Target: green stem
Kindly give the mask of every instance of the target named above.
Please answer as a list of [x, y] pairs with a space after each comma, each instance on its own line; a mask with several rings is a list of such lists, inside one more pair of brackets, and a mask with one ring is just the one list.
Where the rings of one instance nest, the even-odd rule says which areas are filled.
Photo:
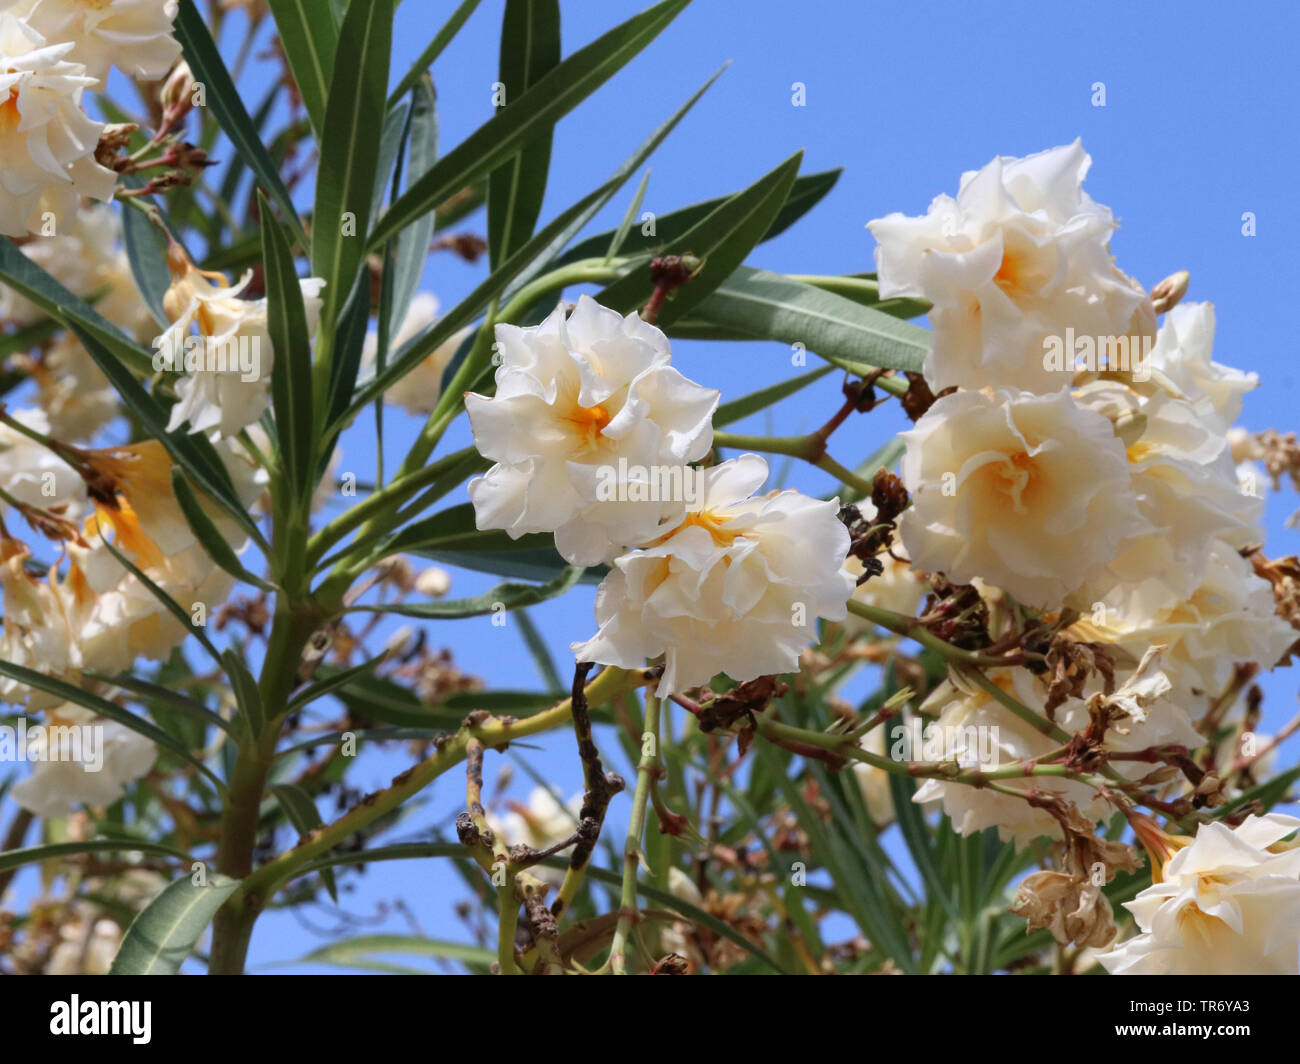
[[626, 943], [634, 920], [640, 916], [636, 908], [637, 880], [651, 779], [658, 771], [659, 717], [660, 701], [653, 693], [647, 693], [642, 753], [638, 766], [632, 811], [624, 849], [624, 864], [619, 915], [612, 943], [609, 962], [613, 973], [617, 975], [627, 975]]

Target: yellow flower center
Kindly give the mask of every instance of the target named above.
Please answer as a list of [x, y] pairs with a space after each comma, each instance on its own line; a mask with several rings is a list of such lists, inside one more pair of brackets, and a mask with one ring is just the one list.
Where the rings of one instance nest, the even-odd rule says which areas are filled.
[[0, 107], [0, 134], [9, 135], [16, 132], [21, 122], [21, 114], [18, 107], [18, 88], [11, 88], [7, 97]]
[[612, 416], [603, 406], [583, 407], [575, 401], [562, 419], [571, 426], [578, 440], [577, 452], [590, 450], [600, 445], [603, 431], [612, 420]]

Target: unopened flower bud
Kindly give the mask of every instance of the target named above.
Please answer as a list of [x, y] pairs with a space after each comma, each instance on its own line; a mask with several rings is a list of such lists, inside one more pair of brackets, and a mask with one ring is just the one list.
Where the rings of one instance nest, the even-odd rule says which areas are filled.
[[1167, 312], [1179, 303], [1188, 290], [1190, 279], [1190, 273], [1186, 270], [1180, 270], [1157, 284], [1151, 291], [1151, 302], [1155, 313], [1162, 314]]
[[434, 567], [430, 567], [419, 573], [415, 580], [415, 589], [428, 598], [440, 598], [447, 593], [451, 585], [450, 575], [444, 570]]
[[173, 120], [178, 119], [192, 109], [195, 78], [188, 64], [182, 59], [175, 66], [164, 82], [159, 95], [159, 102]]

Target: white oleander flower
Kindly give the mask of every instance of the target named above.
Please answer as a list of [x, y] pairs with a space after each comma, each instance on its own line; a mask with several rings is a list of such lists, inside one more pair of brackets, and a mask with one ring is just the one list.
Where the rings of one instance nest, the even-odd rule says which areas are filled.
[[[31, 773], [12, 787], [10, 794], [19, 805], [39, 816], [51, 818], [67, 816], [75, 805], [109, 806], [123, 796], [127, 784], [145, 775], [153, 765], [157, 752], [153, 742], [119, 723], [97, 717], [91, 712], [76, 706], [65, 704], [45, 712], [44, 727], [29, 734], [27, 758], [34, 763]], [[57, 735], [51, 742], [50, 727], [76, 728], [80, 734], [76, 743], [61, 742]], [[94, 735], [89, 741], [80, 737]]]
[[702, 503], [688, 513], [681, 524], [652, 544], [619, 557], [597, 591], [595, 609], [599, 630], [589, 641], [571, 646], [579, 660], [633, 668], [663, 653], [666, 665], [657, 692], [662, 697], [705, 683], [720, 672], [738, 682], [797, 669], [800, 651], [814, 638], [816, 618], [842, 621], [854, 580], [843, 564], [849, 545], [848, 531], [837, 516], [839, 500], [820, 501], [790, 490], [753, 496], [769, 475], [766, 461], [755, 455], [745, 455], [704, 471]]
[[48, 417], [49, 434], [65, 442], [90, 440], [122, 411], [118, 395], [91, 356], [73, 334], [62, 334], [51, 343], [40, 360], [31, 364], [30, 373], [37, 385], [37, 401]]
[[1194, 839], [1167, 839], [1171, 845], [1185, 844], [1156, 870], [1154, 883], [1125, 905], [1137, 922], [1140, 933], [1097, 957], [1112, 975], [1231, 975], [1298, 974], [1300, 951], [1300, 848], [1280, 846], [1284, 838], [1300, 828], [1300, 819], [1279, 814], [1247, 817], [1235, 830], [1220, 822], [1201, 823]]
[[[940, 710], [932, 733], [946, 743], [945, 756], [954, 758], [964, 768], [995, 768], [1016, 761], [1041, 757], [1061, 745], [1011, 712], [984, 689], [950, 677], [927, 698], [925, 710]], [[1104, 736], [1105, 747], [1118, 752], [1140, 751], [1151, 746], [1177, 744], [1196, 746], [1202, 741], [1185, 712], [1167, 697], [1172, 690], [1159, 651], [1147, 651], [1138, 668], [1126, 676], [1117, 676], [1118, 688], [1110, 697], [1095, 692], [1087, 700], [1070, 698], [1056, 708], [1055, 719], [1066, 732], [1083, 731], [1090, 723], [1089, 703], [1100, 699], [1119, 711]], [[1059, 821], [1048, 812], [1014, 796], [963, 784], [929, 778], [918, 788], [913, 800], [919, 803], [940, 802], [958, 834], [968, 835], [996, 826], [1002, 839], [1023, 846], [1038, 836], [1062, 837]], [[1112, 811], [1090, 786], [1078, 781], [1052, 777], [1012, 778], [1001, 782], [1011, 789], [1057, 795], [1073, 804], [1087, 819], [1100, 820]], [[988, 671], [988, 679], [1029, 709], [1045, 717], [1046, 692], [1042, 684], [1021, 669]], [[1117, 770], [1133, 779], [1145, 775], [1151, 766], [1118, 761]]]
[[[462, 343], [474, 330], [475, 326], [468, 326], [456, 332], [431, 353], [414, 369], [385, 391], [384, 401], [414, 414], [430, 414], [440, 397], [443, 375]], [[430, 328], [436, 320], [439, 302], [431, 293], [418, 293], [413, 299], [400, 327], [390, 342], [390, 360], [406, 344]], [[362, 359], [363, 368], [372, 368], [377, 361], [378, 334], [370, 333], [366, 338]]]
[[7, 11], [0, 14], [0, 235], [19, 237], [42, 230], [50, 219], [70, 218], [76, 211], [76, 197], [81, 195], [100, 200], [112, 199], [117, 176], [94, 159], [103, 125], [91, 120], [80, 108], [83, 91], [94, 84], [82, 65], [68, 60], [72, 43], [50, 43]]
[[[990, 768], [1047, 754], [1061, 745], [1018, 717], [982, 689], [949, 678], [928, 697], [922, 712], [941, 710], [931, 726], [936, 740], [943, 738], [945, 758], [955, 760], [963, 768]], [[971, 835], [995, 826], [1003, 842], [1014, 840], [1020, 847], [1041, 836], [1062, 837], [1059, 823], [1050, 813], [1022, 799], [988, 789], [928, 778], [917, 789], [912, 800], [918, 804], [939, 803], [958, 834]], [[1087, 816], [1101, 811], [1093, 789], [1081, 782], [1055, 777], [1007, 779], [1002, 785], [1021, 792], [1033, 789], [1071, 801]], [[987, 673], [988, 679], [1033, 711], [1043, 713], [1045, 692], [1024, 670], [993, 670]]]
[[1154, 316], [1141, 310], [1147, 299], [1139, 286], [1115, 270], [1107, 243], [1116, 225], [1110, 211], [1094, 202], [1081, 187], [1091, 161], [1079, 141], [1022, 158], [998, 157], [978, 171], [964, 173], [956, 200], [943, 194], [935, 198], [925, 216], [907, 217], [897, 212], [867, 224], [878, 243], [876, 258], [881, 298], [910, 297], [929, 300], [933, 340], [923, 371], [932, 388], [1014, 387], [1037, 392], [1055, 392], [1071, 384], [1072, 351], [1061, 368], [1052, 369], [1044, 358], [1049, 337], [1065, 342], [1066, 330], [1094, 337], [1125, 336], [1154, 326]]
[[554, 532], [557, 550], [573, 564], [593, 565], [611, 560], [623, 546], [647, 542], [682, 519], [699, 479], [685, 466], [706, 456], [712, 445], [712, 418], [720, 393], [693, 383], [669, 365], [669, 343], [662, 332], [633, 313], [623, 317], [583, 295], [567, 319], [561, 306], [537, 327], [496, 326], [500, 358], [495, 398], [467, 394], [465, 401], [478, 451], [498, 464], [468, 486], [480, 529], [506, 529], [513, 538], [532, 532]]
[[[49, 449], [8, 425], [0, 425], [0, 487], [22, 503], [45, 509], [61, 508], [62, 515], [72, 521], [78, 517], [86, 501], [83, 481], [77, 472]], [[40, 409], [24, 408], [11, 411], [11, 417], [42, 435], [49, 435], [52, 430], [46, 412]], [[0, 515], [7, 511], [8, 505], [0, 500]]]
[[[78, 680], [84, 659], [77, 631], [89, 609], [74, 579], [62, 581], [53, 567], [42, 578], [26, 569], [30, 553], [25, 545], [0, 530], [0, 588], [3, 592], [0, 617], [0, 659], [73, 682]], [[37, 690], [7, 676], [0, 678], [0, 700], [34, 709], [49, 709], [61, 701], [56, 696]]]
[[1215, 312], [1212, 303], [1181, 303], [1169, 311], [1158, 333], [1151, 355], [1152, 367], [1161, 372], [1190, 400], [1197, 402], [1199, 411], [1204, 415], [1206, 406], [1216, 415], [1222, 431], [1235, 422], [1241, 411], [1243, 394], [1258, 386], [1258, 375], [1213, 362], [1212, 351], [1215, 329]]
[[1227, 437], [1214, 419], [1207, 420], [1197, 404], [1158, 393], [1145, 400], [1124, 385], [1101, 381], [1078, 390], [1075, 400], [1111, 419], [1125, 444], [1138, 511], [1150, 528], [1125, 544], [1077, 597], [1081, 610], [1104, 598], [1113, 586], [1163, 585], [1170, 600], [1188, 597], [1203, 580], [1210, 555], [1220, 541], [1238, 549], [1262, 540], [1263, 499], [1242, 491]]
[[1082, 639], [1118, 644], [1138, 657], [1153, 643], [1165, 646], [1163, 664], [1177, 691], [1218, 693], [1226, 687], [1237, 662], [1254, 662], [1270, 670], [1295, 640], [1296, 632], [1277, 612], [1272, 588], [1236, 550], [1221, 540], [1212, 545], [1203, 579], [1188, 598], [1170, 600], [1163, 580], [1131, 586], [1119, 585], [1071, 628]]
[[[208, 432], [213, 439], [228, 438], [257, 421], [268, 408], [274, 353], [269, 333], [267, 299], [249, 300], [240, 296], [253, 277], [250, 271], [232, 288], [221, 275], [204, 274], [180, 254], [169, 255], [174, 280], [164, 299], [164, 307], [173, 324], [156, 343], [155, 362], [180, 372], [176, 385], [178, 401], [170, 413], [169, 432], [188, 424], [190, 432]], [[321, 307], [322, 278], [300, 279], [309, 333], [314, 337]]]
[[907, 446], [900, 472], [914, 502], [899, 521], [903, 542], [914, 565], [928, 572], [943, 572], [955, 583], [967, 583], [977, 576], [1029, 606], [1057, 608], [1097, 566], [1111, 560], [1121, 542], [1147, 528], [1137, 509], [1125, 447], [1107, 418], [1077, 405], [1067, 392], [1042, 397], [1026, 393], [966, 391], [939, 398], [903, 438]]
[[50, 41], [72, 43], [71, 60], [85, 65], [88, 76], [102, 83], [114, 65], [129, 77], [145, 79], [162, 78], [181, 55], [181, 45], [172, 35], [172, 24], [178, 11], [178, 0], [16, 0], [9, 10]]

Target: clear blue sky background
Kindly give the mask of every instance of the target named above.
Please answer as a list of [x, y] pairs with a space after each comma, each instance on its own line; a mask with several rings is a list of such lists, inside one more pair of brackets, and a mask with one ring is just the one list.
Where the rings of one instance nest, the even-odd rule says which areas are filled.
[[[794, 228], [754, 252], [752, 264], [793, 273], [844, 273], [874, 268], [866, 221], [895, 210], [920, 214], [939, 192], [955, 193], [960, 174], [1000, 154], [1023, 155], [1081, 137], [1094, 162], [1087, 190], [1121, 219], [1112, 245], [1120, 266], [1148, 287], [1180, 267], [1192, 272], [1190, 299], [1211, 299], [1218, 309], [1217, 360], [1260, 372], [1262, 387], [1247, 398], [1243, 422], [1251, 429], [1296, 427], [1296, 344], [1290, 319], [1300, 279], [1294, 252], [1300, 241], [1294, 182], [1300, 159], [1288, 116], [1300, 111], [1294, 59], [1300, 8], [1283, 1], [1233, 9], [1199, 0], [1161, 11], [1118, 2], [875, 3], [822, 0], [696, 0], [651, 47], [558, 126], [543, 219], [552, 217], [595, 187], [726, 59], [734, 63], [653, 158], [645, 209], [660, 212], [742, 188], [797, 149], [805, 149], [805, 172], [843, 166], [846, 172], [830, 195]], [[429, 861], [372, 866], [344, 906], [367, 921], [353, 933], [411, 929], [402, 916], [381, 916], [384, 907], [401, 898], [430, 937], [464, 937], [450, 910], [464, 889], [448, 865]], [[444, 152], [490, 117], [502, 2], [486, 0], [434, 67]], [[680, 344], [674, 362], [690, 377], [733, 397], [796, 372], [781, 344]], [[485, 618], [437, 626], [429, 636], [453, 649], [461, 667], [504, 689], [537, 685], [536, 673], [514, 626], [495, 630]], [[400, 77], [455, 6], [450, 0], [405, 0], [399, 10], [394, 72]], [[562, 1], [566, 55], [643, 7], [642, 0]], [[558, 661], [592, 629], [590, 588], [533, 611]], [[322, 942], [296, 916], [272, 915], [259, 924], [250, 960], [253, 965], [299, 956]], [[852, 466], [902, 425], [895, 412], [880, 411], [851, 422], [835, 436], [833, 453]], [[792, 435], [819, 425], [836, 404], [838, 380], [834, 375], [778, 411], [775, 431]], [[442, 253], [431, 258], [424, 285], [450, 307], [482, 277], [484, 270]], [[580, 774], [570, 735], [543, 740], [530, 759], [565, 796], [579, 789]], [[425, 793], [432, 801], [395, 834], [452, 818], [463, 801], [463, 780], [454, 772]], [[1281, 524], [1298, 502], [1286, 491], [1270, 503], [1269, 552], [1280, 555], [1300, 551], [1300, 538]], [[1295, 677], [1284, 673], [1267, 683], [1266, 725], [1277, 726], [1295, 711]], [[369, 789], [409, 763], [404, 754], [364, 755], [351, 782]], [[342, 469], [369, 480], [374, 462], [366, 423], [345, 441]], [[788, 470], [790, 484], [819, 494], [833, 487], [825, 476], [800, 468]], [[385, 444], [391, 462], [416, 425], [394, 414]], [[453, 595], [476, 594], [494, 579], [457, 572]], [[637, 178], [591, 230], [617, 226]], [[623, 797], [606, 829], [620, 837], [629, 799]], [[1257, 236], [1241, 235], [1245, 211], [1257, 215]], [[806, 107], [791, 105], [794, 82], [806, 84]], [[1096, 82], [1105, 83], [1106, 107], [1092, 106]], [[445, 446], [468, 443], [463, 420]], [[518, 773], [512, 793], [522, 798], [532, 784]], [[251, 71], [248, 98], [259, 97], [258, 70]], [[482, 232], [481, 214], [462, 227]], [[1300, 740], [1283, 754], [1293, 764]], [[504, 760], [489, 762], [489, 781]]]

